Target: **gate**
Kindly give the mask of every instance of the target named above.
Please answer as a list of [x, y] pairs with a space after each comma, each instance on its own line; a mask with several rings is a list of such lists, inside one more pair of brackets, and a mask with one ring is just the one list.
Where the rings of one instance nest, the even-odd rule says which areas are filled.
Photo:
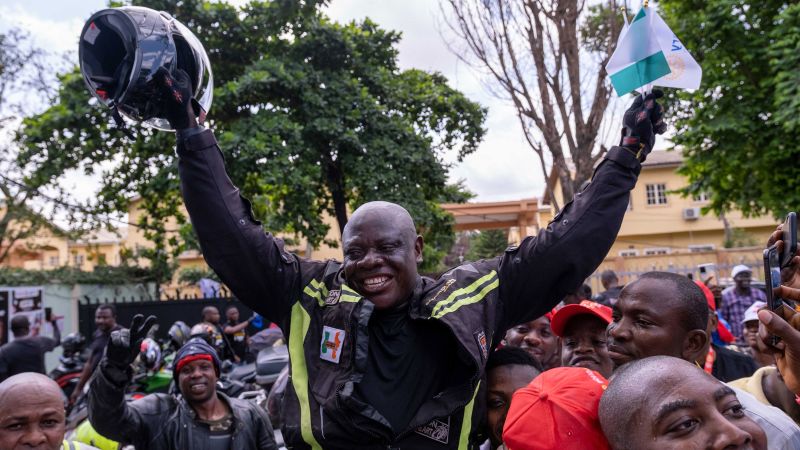
[[[113, 298], [102, 301], [98, 298], [94, 299], [85, 298], [79, 305], [79, 330], [89, 341], [96, 328], [94, 321], [95, 311], [100, 304], [111, 304], [116, 308], [117, 316], [117, 323], [124, 327], [128, 327], [136, 314], [141, 314], [145, 316], [152, 315], [157, 316], [155, 336], [159, 339], [167, 339], [168, 328], [176, 321], [181, 320], [191, 327], [201, 321], [201, 311], [207, 306], [216, 306], [221, 313], [221, 323], [225, 322], [225, 309], [232, 304], [240, 310], [240, 321], [252, 316], [253, 311], [234, 297], [218, 297], [214, 298], [187, 299], [172, 299], [153, 301], [141, 301]], [[251, 325], [249, 326], [250, 336], [259, 330]]]

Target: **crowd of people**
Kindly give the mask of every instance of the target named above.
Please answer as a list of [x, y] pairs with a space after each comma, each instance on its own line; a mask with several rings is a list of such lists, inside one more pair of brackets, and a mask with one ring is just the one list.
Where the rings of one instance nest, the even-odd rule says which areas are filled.
[[[355, 209], [343, 231], [343, 261], [310, 261], [286, 251], [281, 240], [265, 232], [229, 178], [214, 134], [197, 123], [186, 73], [160, 74], [168, 121], [176, 130], [182, 193], [206, 260], [239, 300], [283, 329], [290, 357], [290, 376], [282, 404], [282, 436], [288, 448], [335, 449], [686, 449], [800, 449], [800, 316], [793, 309], [765, 310], [764, 293], [751, 286], [752, 268], [737, 265], [731, 275], [736, 285], [724, 291], [715, 279], [694, 281], [685, 275], [653, 271], [622, 284], [614, 272], [601, 273], [604, 290], [593, 299], [584, 281], [599, 266], [613, 243], [643, 162], [664, 129], [658, 91], [637, 98], [624, 116], [621, 144], [608, 150], [590, 181], [543, 231], [492, 259], [464, 263], [433, 279], [416, 272], [424, 244], [408, 211], [393, 202], [370, 202]], [[173, 371], [177, 394], [152, 394], [132, 402], [123, 395], [132, 375], [132, 365], [155, 318], [137, 316], [127, 329], [117, 325], [113, 308], [100, 307], [95, 317], [98, 330], [81, 384], [88, 383], [89, 420], [100, 434], [139, 449], [278, 449], [268, 414], [255, 403], [228, 397], [216, 388], [222, 359], [245, 360], [246, 324], [235, 310], [225, 310], [226, 323], [214, 306], [204, 309], [200, 326], [209, 339], [191, 339], [176, 352]], [[61, 448], [64, 432], [63, 403], [56, 402], [52, 380], [35, 373], [39, 367], [0, 382], [0, 448]], [[783, 270], [776, 294], [788, 301], [800, 301], [800, 255]], [[782, 248], [780, 228], [767, 243]]]

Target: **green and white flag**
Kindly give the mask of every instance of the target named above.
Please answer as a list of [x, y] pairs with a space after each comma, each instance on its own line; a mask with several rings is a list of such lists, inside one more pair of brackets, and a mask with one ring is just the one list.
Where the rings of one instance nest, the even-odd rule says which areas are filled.
[[614, 53], [606, 66], [612, 85], [620, 97], [643, 86], [650, 85], [695, 89], [699, 87], [702, 72], [699, 66], [662, 19], [658, 16], [653, 8], [643, 7], [636, 15], [627, 28], [623, 28]]

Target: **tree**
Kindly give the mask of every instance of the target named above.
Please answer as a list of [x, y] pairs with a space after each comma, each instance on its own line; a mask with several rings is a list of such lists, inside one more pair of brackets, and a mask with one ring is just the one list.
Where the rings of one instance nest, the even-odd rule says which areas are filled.
[[[563, 198], [567, 202], [592, 173], [593, 167], [606, 151], [604, 146], [596, 147], [602, 121], [612, 94], [604, 68], [613, 52], [622, 22], [615, 0], [589, 7], [589, 14], [585, 14], [586, 1], [570, 0], [543, 1], [539, 0], [516, 1], [494, 0], [442, 0], [449, 27], [459, 39], [453, 46], [455, 53], [463, 60], [487, 74], [489, 88], [496, 96], [510, 100], [515, 108], [527, 142], [539, 158], [550, 195], [558, 209], [545, 167], [545, 150], [549, 154], [560, 181]], [[574, 171], [568, 166], [568, 157], [574, 165]]]
[[38, 106], [32, 99], [20, 96], [19, 91], [34, 90], [39, 94], [39, 101], [46, 101], [50, 94], [45, 58], [46, 54], [31, 43], [30, 36], [15, 27], [0, 34], [0, 265], [7, 261], [16, 244], [48, 228], [57, 235], [61, 231], [50, 223], [61, 205], [44, 200], [52, 200], [37, 190], [41, 185], [31, 184], [27, 174], [16, 165], [14, 159], [18, 150], [13, 138], [13, 130], [19, 125], [20, 117], [29, 112], [32, 107]]
[[[461, 186], [448, 186], [444, 153], [454, 151], [460, 158], [475, 150], [482, 137], [485, 110], [448, 86], [445, 77], [416, 70], [399, 71], [396, 62], [399, 33], [382, 30], [369, 20], [343, 25], [330, 22], [316, 9], [318, 2], [252, 2], [239, 10], [231, 5], [198, 1], [147, 0], [139, 4], [172, 13], [197, 34], [208, 50], [215, 76], [215, 100], [209, 117], [224, 152], [230, 176], [252, 201], [257, 216], [266, 218], [266, 229], [302, 235], [314, 246], [319, 246], [328, 230], [321, 216], [326, 213], [336, 218], [340, 231], [346, 223], [348, 211], [367, 201], [380, 199], [398, 202], [410, 210], [427, 242], [426, 263], [434, 267], [452, 242], [452, 218], [437, 206], [442, 202], [465, 201], [468, 197]], [[27, 147], [20, 161], [26, 164], [37, 162], [41, 176], [56, 179], [67, 168], [80, 167], [88, 171], [98, 170], [99, 161], [114, 168], [105, 171], [95, 210], [106, 212], [125, 211], [130, 197], [140, 196], [149, 218], [146, 225], [158, 251], [176, 253], [181, 248], [179, 235], [163, 229], [163, 220], [174, 215], [183, 226], [172, 136], [143, 129], [133, 141], [109, 126], [109, 113], [93, 106], [77, 71], [62, 76], [59, 103], [43, 114], [26, 121], [23, 136]]]
[[468, 254], [467, 259], [472, 261], [480, 259], [492, 258], [502, 254], [508, 246], [508, 230], [504, 229], [493, 229], [481, 231], [472, 240]]
[[800, 65], [800, 5], [790, 2], [771, 0], [756, 2], [747, 0], [706, 2], [694, 0], [663, 0], [659, 3], [663, 10], [665, 19], [703, 68], [703, 84], [696, 92], [671, 91], [672, 102], [671, 113], [676, 129], [672, 142], [685, 153], [685, 161], [681, 172], [688, 177], [689, 185], [684, 191], [687, 196], [704, 192], [710, 196], [709, 209], [718, 215], [737, 208], [749, 216], [770, 212], [777, 217], [800, 205], [800, 172], [798, 168], [800, 124], [800, 76], [797, 69]]

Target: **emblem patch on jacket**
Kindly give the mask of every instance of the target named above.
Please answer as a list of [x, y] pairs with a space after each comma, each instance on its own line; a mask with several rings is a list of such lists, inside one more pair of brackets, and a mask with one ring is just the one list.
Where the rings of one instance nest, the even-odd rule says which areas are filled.
[[488, 345], [486, 335], [484, 331], [481, 331], [474, 334], [477, 343], [481, 351], [484, 360], [488, 359]]
[[340, 296], [341, 291], [337, 289], [333, 290], [330, 290], [327, 296], [324, 301], [325, 305], [330, 306], [337, 304], [339, 302]]
[[332, 327], [325, 326], [323, 327], [322, 340], [320, 350], [320, 358], [324, 360], [338, 364], [339, 362], [344, 341], [346, 331]]
[[443, 444], [447, 444], [449, 437], [450, 419], [448, 415], [446, 421], [439, 419], [434, 419], [430, 422], [417, 428], [415, 431], [416, 433], [434, 440]]

